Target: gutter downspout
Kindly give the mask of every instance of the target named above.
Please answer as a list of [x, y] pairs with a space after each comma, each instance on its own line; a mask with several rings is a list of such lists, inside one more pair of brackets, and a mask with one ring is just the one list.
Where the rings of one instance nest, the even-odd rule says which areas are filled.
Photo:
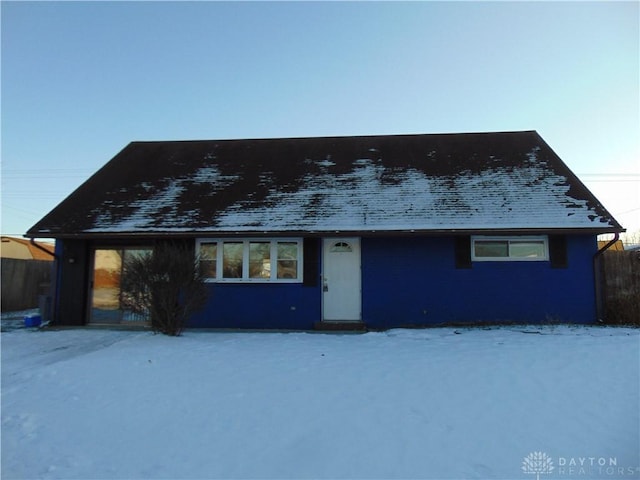
[[616, 232], [613, 239], [605, 245], [594, 254], [593, 261], [595, 288], [596, 312], [596, 318], [599, 323], [603, 323], [605, 319], [604, 316], [604, 301], [603, 274], [601, 266], [601, 258], [604, 252], [614, 245], [619, 239], [619, 233]]
[[34, 238], [30, 238], [30, 244], [39, 250], [51, 256], [56, 260], [59, 260], [59, 258], [56, 254], [51, 252], [40, 245], [36, 243]]

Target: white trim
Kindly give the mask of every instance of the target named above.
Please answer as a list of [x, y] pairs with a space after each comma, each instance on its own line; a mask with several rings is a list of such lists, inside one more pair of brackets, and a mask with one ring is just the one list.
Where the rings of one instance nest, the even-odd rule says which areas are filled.
[[[227, 238], [202, 238], [196, 239], [196, 256], [200, 253], [201, 244], [216, 244], [216, 278], [205, 278], [204, 282], [211, 283], [303, 283], [303, 239], [298, 237], [293, 238], [281, 237], [253, 238], [243, 237], [239, 238], [233, 237]], [[275, 268], [271, 268], [269, 278], [253, 278], [249, 277], [249, 243], [270, 243], [270, 259]], [[242, 243], [243, 247], [242, 277], [238, 278], [223, 278], [223, 243]], [[279, 243], [295, 243], [297, 246], [297, 265], [296, 278], [290, 279], [277, 277], [277, 264], [278, 260], [277, 256]]]
[[[362, 322], [362, 270], [361, 237], [336, 237], [323, 238], [322, 247], [322, 322]], [[351, 247], [351, 251], [331, 251], [335, 243], [347, 243]], [[339, 265], [338, 269], [339, 279], [329, 278], [336, 272], [332, 267]], [[341, 289], [346, 295], [336, 296], [332, 294], [337, 289]]]
[[[522, 261], [526, 262], [537, 261], [549, 261], [548, 235], [530, 236], [515, 236], [471, 236], [471, 257], [472, 261], [487, 262], [518, 262]], [[509, 253], [511, 244], [519, 241], [542, 242], [544, 251], [543, 256], [529, 257], [505, 256], [507, 257], [496, 257], [476, 256], [475, 251], [475, 241], [503, 241], [508, 243]]]

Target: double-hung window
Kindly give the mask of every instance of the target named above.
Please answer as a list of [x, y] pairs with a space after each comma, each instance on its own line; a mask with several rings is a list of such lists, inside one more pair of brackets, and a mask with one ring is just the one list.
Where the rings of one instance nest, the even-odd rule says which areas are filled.
[[471, 239], [471, 258], [475, 261], [545, 261], [549, 259], [548, 239], [547, 236], [473, 236]]
[[288, 283], [302, 282], [303, 272], [303, 252], [302, 239], [294, 238], [281, 239], [200, 239], [197, 243], [197, 249], [201, 270], [207, 282], [271, 282]]

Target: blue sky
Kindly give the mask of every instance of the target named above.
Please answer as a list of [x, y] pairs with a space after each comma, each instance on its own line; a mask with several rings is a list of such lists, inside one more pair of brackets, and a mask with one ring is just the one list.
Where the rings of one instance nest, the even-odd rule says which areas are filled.
[[22, 234], [131, 141], [526, 130], [536, 129], [622, 224], [632, 231], [640, 230], [639, 2], [493, 2], [313, 2], [2, 2], [2, 234]]

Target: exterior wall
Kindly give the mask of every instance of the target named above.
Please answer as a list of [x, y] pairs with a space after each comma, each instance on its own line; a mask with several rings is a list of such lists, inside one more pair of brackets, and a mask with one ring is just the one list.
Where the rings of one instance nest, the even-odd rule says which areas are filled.
[[[593, 256], [597, 250], [596, 237], [589, 235], [567, 236], [568, 268], [552, 268], [549, 261], [533, 262], [473, 262], [471, 268], [456, 268], [455, 237], [362, 237], [362, 318], [367, 327], [381, 329], [405, 326], [429, 326], [447, 324], [516, 322], [521, 323], [565, 322], [570, 323], [594, 323], [596, 319], [594, 287]], [[305, 259], [305, 282], [288, 284], [258, 284], [210, 283], [210, 299], [205, 308], [192, 317], [188, 327], [255, 329], [312, 329], [322, 316], [322, 282], [317, 281], [321, 251], [314, 249]], [[90, 246], [87, 241], [65, 240], [56, 243], [56, 252], [59, 256], [54, 321], [64, 325], [81, 325], [86, 323], [87, 302], [90, 271]]]
[[56, 281], [57, 285], [54, 303], [53, 323], [61, 325], [84, 325], [86, 321], [89, 265], [89, 251], [87, 242], [80, 240], [57, 240], [55, 250], [59, 260], [56, 264], [58, 269]]
[[485, 322], [493, 324], [503, 322], [532, 323], [556, 322], [579, 323], [595, 323], [594, 276], [592, 262], [596, 247], [596, 238], [592, 236], [569, 236], [567, 240], [568, 268], [551, 268], [550, 261], [532, 262], [473, 262], [471, 269], [456, 269], [455, 264], [454, 237], [366, 238], [362, 240], [363, 288], [363, 319], [369, 328], [388, 328], [406, 326]]
[[315, 322], [320, 319], [320, 291], [318, 287], [306, 287], [301, 284], [230, 284], [218, 283], [210, 284], [210, 296], [206, 307], [192, 317], [189, 327], [256, 329], [289, 329], [312, 330]]
[[[597, 247], [595, 236], [567, 237], [568, 268], [552, 268], [549, 261], [533, 262], [473, 262], [471, 269], [455, 268], [455, 237], [379, 237], [362, 239], [362, 317], [367, 327], [384, 329], [405, 326], [429, 326], [445, 324], [498, 323], [543, 323], [548, 322], [595, 323], [594, 276], [592, 262]], [[205, 309], [192, 318], [191, 327], [310, 329], [321, 319], [321, 289], [318, 285], [310, 287], [299, 284], [219, 284], [210, 284], [211, 296]]]
[[320, 252], [317, 246], [310, 248], [305, 245], [304, 271], [304, 283], [209, 283], [209, 299], [204, 309], [194, 315], [189, 323], [188, 327], [259, 329], [287, 329], [310, 330], [314, 328], [314, 323], [321, 319], [321, 286], [317, 278], [320, 259]]

